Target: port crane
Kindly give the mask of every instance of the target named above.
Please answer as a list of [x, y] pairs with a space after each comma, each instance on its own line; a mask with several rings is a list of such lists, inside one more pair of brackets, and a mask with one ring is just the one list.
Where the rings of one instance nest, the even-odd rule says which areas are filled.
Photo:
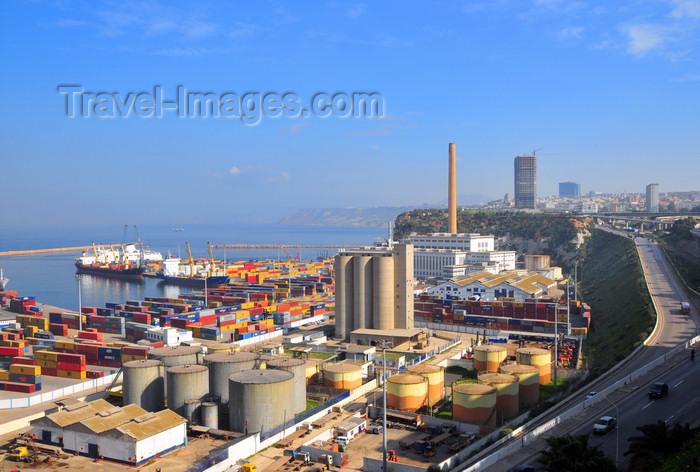
[[194, 270], [194, 260], [192, 256], [190, 245], [188, 240], [185, 241], [187, 251], [189, 258], [188, 263], [189, 261], [190, 271], [190, 276], [194, 276], [195, 275]]
[[280, 245], [280, 247], [286, 255], [288, 259], [288, 262], [298, 262], [299, 260], [300, 255], [300, 251], [298, 252], [296, 256], [292, 256], [287, 250], [284, 245]]
[[210, 275], [213, 275], [215, 267], [214, 263], [214, 259], [212, 249], [210, 242], [211, 241], [207, 241], [207, 246], [209, 258], [210, 266], [210, 272], [209, 270]]

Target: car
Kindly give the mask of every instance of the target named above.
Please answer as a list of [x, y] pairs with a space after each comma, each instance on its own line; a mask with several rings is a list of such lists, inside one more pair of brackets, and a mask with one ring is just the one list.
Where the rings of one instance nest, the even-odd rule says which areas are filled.
[[615, 417], [605, 416], [599, 418], [593, 426], [593, 432], [597, 434], [604, 434], [614, 429], [617, 425], [617, 421]]
[[650, 398], [659, 398], [663, 397], [668, 394], [668, 384], [661, 382], [655, 382], [650, 388], [648, 394]]
[[597, 394], [597, 392], [593, 391], [592, 391], [587, 394], [586, 399], [587, 400], [591, 398]]

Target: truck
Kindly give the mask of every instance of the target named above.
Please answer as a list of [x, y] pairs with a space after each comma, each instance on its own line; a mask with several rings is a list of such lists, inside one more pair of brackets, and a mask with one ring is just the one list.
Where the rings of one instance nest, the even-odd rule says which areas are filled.
[[415, 434], [405, 439], [399, 441], [399, 445], [403, 448], [408, 448], [412, 447], [414, 443], [425, 440], [427, 438], [431, 435], [427, 433], [418, 433], [420, 434]]
[[689, 302], [683, 301], [681, 303], [681, 310], [682, 314], [690, 316], [691, 312], [691, 307]]

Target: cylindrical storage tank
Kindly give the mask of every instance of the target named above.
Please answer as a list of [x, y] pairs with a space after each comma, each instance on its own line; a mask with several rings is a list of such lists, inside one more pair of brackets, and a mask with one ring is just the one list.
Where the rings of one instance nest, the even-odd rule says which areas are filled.
[[443, 368], [437, 365], [423, 364], [419, 364], [415, 365], [409, 366], [405, 369], [409, 373], [422, 376], [428, 378], [428, 389], [429, 393], [428, 400], [429, 405], [432, 406], [444, 398], [444, 372]]
[[387, 378], [387, 408], [390, 408], [403, 411], [415, 412], [423, 406], [427, 405], [428, 381], [425, 377], [419, 375], [407, 374], [398, 374]]
[[186, 400], [204, 400], [209, 391], [209, 385], [208, 368], [203, 365], [198, 365], [188, 365], [171, 367], [167, 369], [167, 376], [169, 388], [167, 394], [167, 398], [168, 408], [184, 417], [184, 405]]
[[318, 383], [319, 375], [319, 365], [317, 361], [307, 359], [305, 363], [305, 375], [307, 384], [314, 384]]
[[495, 373], [487, 373], [479, 377], [479, 382], [494, 387], [497, 392], [497, 398], [496, 407], [502, 419], [507, 419], [512, 418], [517, 416], [519, 409], [519, 383], [517, 377], [510, 375]]
[[245, 433], [247, 428], [248, 433], [257, 432], [265, 432], [293, 418], [294, 405], [293, 382], [294, 375], [290, 372], [279, 370], [251, 370], [232, 374], [229, 379], [229, 426], [233, 431]]
[[[176, 366], [197, 364], [201, 359], [201, 347], [197, 346], [178, 346], [174, 347], [166, 347], [154, 349], [148, 352], [148, 358], [162, 361], [165, 368]], [[167, 374], [165, 377], [164, 391], [167, 398]]]
[[550, 267], [550, 255], [524, 255], [525, 269], [531, 271], [547, 269]]
[[477, 372], [482, 372], [497, 373], [500, 365], [507, 357], [507, 350], [505, 346], [493, 344], [486, 345], [479, 345], [474, 347], [473, 357], [474, 359], [474, 365]]
[[210, 344], [207, 344], [207, 354], [211, 354], [225, 352], [229, 352], [233, 351], [236, 346], [232, 344], [222, 343], [214, 343]]
[[294, 377], [294, 402], [295, 408], [293, 413], [298, 414], [306, 411], [306, 368], [304, 359], [285, 357], [278, 357], [267, 362], [267, 369], [282, 370], [293, 373]]
[[509, 364], [500, 366], [499, 373], [512, 375], [518, 378], [519, 382], [519, 405], [522, 407], [528, 407], [537, 404], [539, 397], [539, 369], [533, 366], [521, 364]]
[[200, 412], [202, 401], [195, 399], [192, 400], [186, 400], [184, 403], [184, 407], [185, 417], [190, 425], [200, 425]]
[[334, 263], [335, 281], [336, 290], [335, 294], [336, 298], [335, 315], [335, 337], [338, 339], [347, 339], [352, 329], [352, 324], [354, 315], [353, 300], [353, 271], [352, 256], [338, 254], [335, 257]]
[[371, 314], [372, 314], [373, 295], [372, 286], [372, 257], [358, 255], [353, 257], [354, 308], [354, 318], [353, 330], [371, 328], [372, 324]]
[[337, 363], [333, 364], [327, 363], [323, 365], [324, 386], [334, 388], [348, 390], [354, 390], [362, 385], [362, 367], [356, 364], [346, 363]]
[[453, 400], [453, 420], [463, 421], [479, 425], [496, 425], [496, 414], [497, 392], [495, 388], [484, 384], [465, 383], [456, 385], [452, 388]]
[[521, 348], [516, 350], [516, 359], [519, 364], [531, 365], [536, 367], [540, 370], [539, 381], [540, 385], [548, 384], [551, 380], [552, 358], [549, 350], [537, 348]]
[[161, 361], [153, 359], [127, 361], [123, 365], [123, 403], [125, 406], [129, 404], [135, 404], [150, 412], [155, 412], [164, 409], [165, 393], [164, 388], [165, 378], [165, 369]]
[[214, 429], [219, 429], [218, 410], [218, 405], [215, 403], [209, 402], [205, 402], [201, 404], [201, 422], [203, 426]]
[[373, 256], [372, 262], [374, 287], [377, 289], [373, 291], [373, 329], [384, 330], [389, 330], [394, 328], [394, 261], [390, 253], [385, 256]]
[[214, 396], [219, 398], [219, 404], [223, 406], [228, 404], [229, 387], [228, 383], [228, 379], [232, 374], [246, 370], [252, 370], [256, 368], [256, 364], [260, 358], [259, 354], [245, 351], [238, 351], [236, 352], [223, 352], [208, 355], [204, 357], [204, 363], [209, 369], [209, 393]]

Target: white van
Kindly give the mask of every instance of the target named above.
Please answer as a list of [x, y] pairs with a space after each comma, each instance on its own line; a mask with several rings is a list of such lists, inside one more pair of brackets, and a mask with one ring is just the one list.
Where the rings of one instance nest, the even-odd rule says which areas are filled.
[[346, 436], [339, 436], [335, 438], [335, 442], [342, 445], [348, 445], [350, 441], [350, 438]]

